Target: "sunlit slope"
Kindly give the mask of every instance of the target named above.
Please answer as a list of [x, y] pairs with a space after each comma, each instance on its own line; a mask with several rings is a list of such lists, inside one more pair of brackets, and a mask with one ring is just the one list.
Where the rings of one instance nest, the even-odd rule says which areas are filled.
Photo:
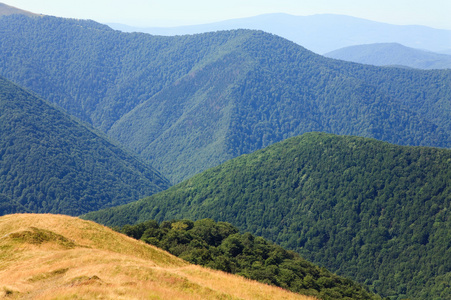
[[61, 215], [43, 215], [21, 214], [0, 217], [0, 293], [18, 298], [35, 299], [75, 298], [90, 299], [273, 299], [313, 299], [231, 275], [191, 265], [159, 249], [127, 237], [95, 223]]

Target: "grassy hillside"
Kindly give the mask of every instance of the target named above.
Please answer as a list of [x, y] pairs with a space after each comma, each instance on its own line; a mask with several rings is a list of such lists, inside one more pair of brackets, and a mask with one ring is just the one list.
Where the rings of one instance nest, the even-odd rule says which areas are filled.
[[151, 219], [164, 220], [187, 218], [194, 219], [209, 218], [232, 223], [243, 231], [248, 231], [273, 241], [286, 248], [295, 250], [308, 260], [365, 284], [378, 294], [399, 299], [406, 297], [413, 299], [450, 299], [450, 288], [451, 265], [450, 246], [451, 218], [449, 209], [451, 197], [451, 150], [433, 148], [398, 146], [372, 139], [316, 133], [310, 133], [281, 142], [251, 154], [242, 156], [206, 171], [163, 192], [127, 205], [90, 214], [86, 217], [108, 225], [130, 224]]
[[325, 54], [325, 56], [332, 58], [355, 62], [359, 63], [368, 64], [379, 66], [403, 66], [422, 69], [451, 69], [451, 55], [442, 54], [406, 47], [400, 44], [392, 43], [384, 43], [382, 44], [375, 44], [352, 46], [336, 50]]
[[239, 277], [189, 264], [159, 249], [127, 237], [95, 223], [61, 215], [28, 215], [8, 215], [0, 218], [0, 246], [2, 250], [0, 256], [0, 292], [3, 296], [18, 299], [149, 299], [306, 299], [314, 299]]
[[282, 38], [259, 31], [244, 30], [217, 32], [188, 36], [166, 37], [134, 33], [122, 33], [91, 21], [61, 19], [52, 17], [32, 18], [17, 15], [0, 18], [0, 73], [112, 136], [147, 160], [173, 182], [178, 182], [208, 168], [245, 153], [249, 153], [289, 137], [312, 131], [318, 131], [370, 137], [398, 144], [451, 147], [451, 71], [421, 71], [371, 67], [324, 58]]
[[76, 215], [103, 208], [127, 203], [163, 190], [169, 186], [169, 182], [153, 169], [132, 155], [55, 107], [0, 77], [0, 196], [0, 214], [19, 212], [49, 212]]

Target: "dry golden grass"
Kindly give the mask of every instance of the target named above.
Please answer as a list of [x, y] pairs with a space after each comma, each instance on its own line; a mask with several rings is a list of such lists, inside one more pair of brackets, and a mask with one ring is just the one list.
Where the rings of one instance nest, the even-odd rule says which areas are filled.
[[92, 222], [66, 216], [56, 215], [17, 214], [0, 217], [0, 297], [27, 299], [314, 299], [309, 297], [287, 292], [282, 289], [262, 284], [239, 277], [189, 264], [159, 249], [135, 240]]

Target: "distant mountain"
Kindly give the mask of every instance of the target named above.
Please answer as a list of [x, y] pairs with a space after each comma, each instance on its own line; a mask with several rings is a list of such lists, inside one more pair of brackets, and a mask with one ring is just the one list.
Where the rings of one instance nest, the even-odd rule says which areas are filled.
[[6, 16], [15, 14], [19, 14], [29, 16], [41, 16], [28, 11], [27, 11], [19, 9], [15, 7], [10, 6], [3, 3], [0, 3], [0, 17], [2, 16]]
[[317, 131], [364, 136], [399, 144], [445, 147], [451, 147], [451, 71], [427, 71], [367, 66], [325, 58], [280, 37], [260, 31], [243, 30], [215, 32], [190, 36], [162, 37], [139, 33], [123, 33], [94, 22], [51, 17], [33, 18], [16, 15], [0, 18], [0, 74], [25, 87], [106, 133], [137, 153], [173, 182], [177, 182], [239, 155], [251, 152], [287, 138], [311, 131]]
[[1, 287], [0, 296], [9, 299], [74, 299], [178, 299], [182, 300], [207, 299], [260, 299], [315, 300], [315, 298], [289, 292], [285, 290], [246, 279], [240, 276], [228, 274], [190, 264], [162, 250], [130, 238], [98, 224], [62, 215], [43, 215], [19, 214], [0, 217], [0, 246], [2, 250], [0, 258], [2, 269], [0, 276]]
[[46, 212], [76, 215], [103, 208], [127, 203], [162, 190], [169, 186], [169, 182], [153, 169], [119, 147], [58, 109], [0, 77], [0, 214], [20, 212]]
[[436, 29], [424, 26], [410, 25], [394, 25], [367, 20], [344, 15], [322, 14], [307, 16], [295, 16], [287, 14], [266, 14], [253, 17], [230, 20], [208, 24], [167, 28], [139, 28], [118, 24], [107, 24], [113, 28], [128, 32], [143, 32], [158, 35], [168, 35], [168, 36], [201, 33], [222, 30], [245, 29], [261, 30], [281, 36], [317, 53], [322, 54], [341, 48], [356, 45], [378, 43], [398, 43], [410, 47], [438, 52], [451, 49], [451, 30]]
[[163, 192], [127, 205], [88, 214], [87, 218], [107, 225], [119, 225], [142, 222], [146, 220], [196, 219], [209, 218], [232, 223], [244, 232], [248, 231], [271, 240], [286, 248], [295, 250], [307, 259], [339, 274], [364, 283], [381, 296], [388, 296], [392, 299], [451, 299], [451, 243], [451, 211], [451, 150], [434, 148], [398, 146], [372, 139], [316, 133], [311, 133], [286, 140], [250, 154], [241, 156], [195, 176]]
[[327, 57], [360, 63], [381, 66], [405, 66], [413, 68], [426, 69], [451, 69], [451, 55], [441, 54], [406, 47], [400, 44], [394, 43], [390, 43], [386, 44], [375, 44], [352, 46], [336, 50], [325, 54], [326, 58]]

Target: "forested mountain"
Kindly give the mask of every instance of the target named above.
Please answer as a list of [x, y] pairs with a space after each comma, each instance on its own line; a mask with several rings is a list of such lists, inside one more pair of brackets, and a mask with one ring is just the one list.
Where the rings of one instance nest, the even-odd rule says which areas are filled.
[[127, 203], [163, 190], [169, 186], [169, 182], [153, 169], [132, 155], [111, 142], [52, 105], [34, 96], [0, 77], [0, 214], [20, 212], [46, 212], [76, 215], [103, 208]]
[[109, 24], [112, 28], [128, 32], [143, 32], [151, 34], [171, 36], [176, 35], [195, 34], [213, 31], [243, 29], [262, 30], [283, 37], [319, 54], [323, 54], [340, 48], [362, 44], [383, 43], [399, 43], [410, 47], [423, 49], [438, 52], [451, 49], [451, 30], [446, 30], [416, 25], [396, 25], [378, 22], [344, 15], [328, 14], [319, 14], [307, 16], [298, 16], [281, 13], [274, 13], [251, 17], [228, 20], [214, 23], [197, 25], [173, 27], [156, 27], [140, 28], [117, 24]]
[[336, 275], [305, 260], [297, 254], [249, 233], [240, 234], [236, 227], [224, 222], [215, 222], [210, 219], [204, 219], [193, 222], [189, 220], [177, 220], [158, 222], [151, 220], [140, 224], [123, 226], [120, 231], [127, 235], [163, 249], [192, 263], [239, 275], [271, 285], [278, 286], [291, 291], [305, 295], [311, 295], [324, 300], [352, 299], [357, 300], [381, 299], [379, 295], [372, 295], [361, 286], [350, 280]]
[[87, 218], [106, 224], [119, 226], [154, 219], [159, 221], [186, 218], [194, 220], [205, 218], [229, 222], [240, 229], [266, 238], [284, 247], [299, 252], [302, 256], [331, 270], [365, 284], [378, 294], [396, 299], [451, 299], [451, 217], [449, 208], [451, 204], [451, 150], [435, 148], [399, 146], [366, 138], [342, 136], [320, 133], [310, 133], [286, 140], [250, 154], [239, 157], [195, 176], [163, 192], [127, 205], [88, 214]]
[[424, 71], [373, 67], [324, 58], [282, 38], [259, 31], [244, 30], [208, 33], [190, 36], [165, 37], [134, 33], [122, 33], [91, 21], [61, 19], [53, 17], [31, 18], [17, 15], [0, 18], [0, 73], [103, 131], [140, 155], [172, 181], [177, 182], [241, 154], [248, 153], [289, 137], [312, 131], [318, 131], [365, 136], [400, 144], [451, 147], [451, 71]]
[[324, 54], [327, 57], [366, 64], [381, 66], [403, 66], [422, 69], [451, 69], [451, 55], [441, 54], [417, 49], [406, 47], [400, 44], [394, 43], [383, 43], [381, 44], [372, 44], [353, 46], [343, 48]]

